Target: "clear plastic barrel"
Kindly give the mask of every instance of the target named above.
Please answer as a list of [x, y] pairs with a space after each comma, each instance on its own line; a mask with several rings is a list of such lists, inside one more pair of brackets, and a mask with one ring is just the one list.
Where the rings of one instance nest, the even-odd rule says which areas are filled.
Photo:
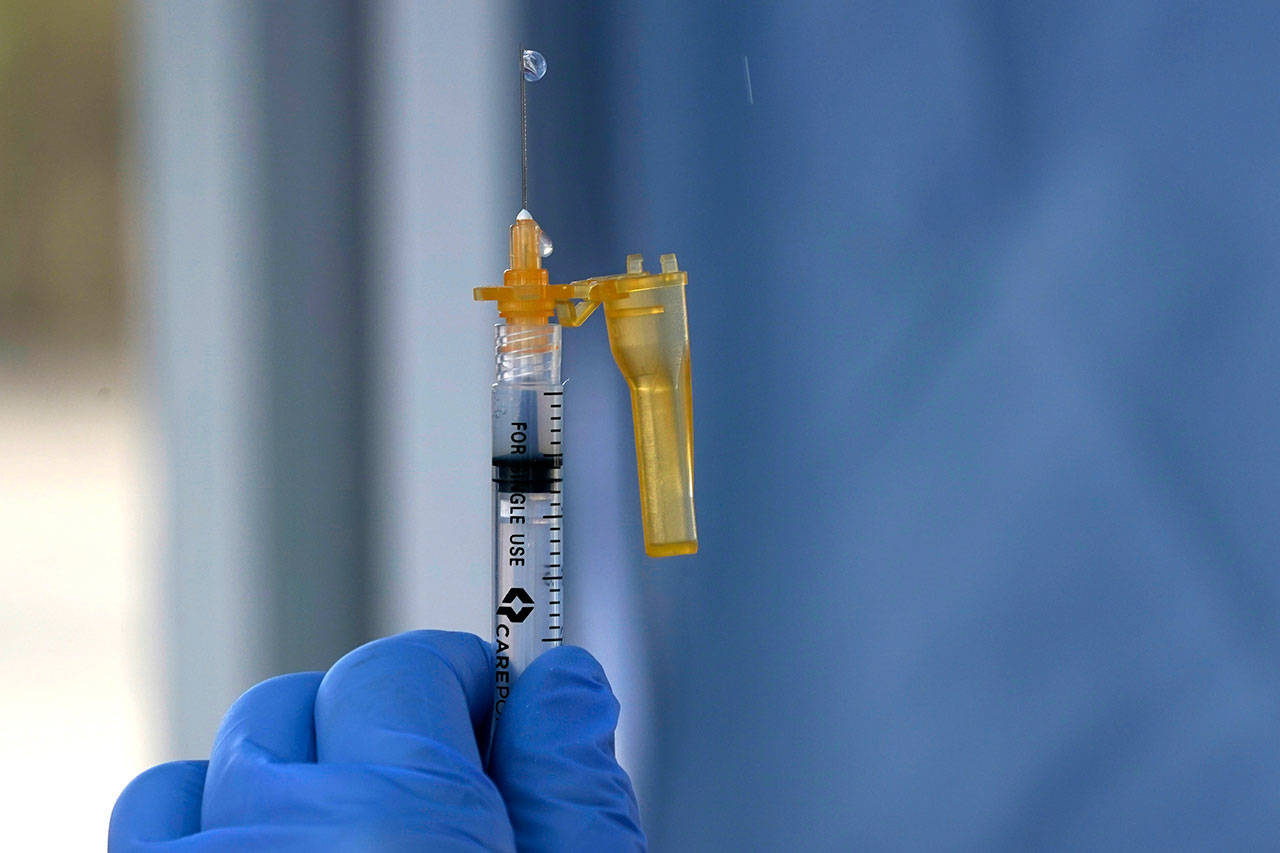
[[500, 324], [496, 326], [496, 368], [492, 394], [492, 425], [494, 524], [494, 637], [497, 654], [494, 713], [500, 717], [514, 679], [542, 652], [563, 642], [564, 574], [562, 560], [563, 546], [562, 463], [563, 385], [560, 380], [561, 326], [549, 324], [530, 325]]

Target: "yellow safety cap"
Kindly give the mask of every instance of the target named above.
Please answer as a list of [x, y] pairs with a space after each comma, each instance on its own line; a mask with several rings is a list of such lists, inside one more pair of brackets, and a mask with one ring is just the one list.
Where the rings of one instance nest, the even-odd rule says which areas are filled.
[[661, 256], [661, 273], [646, 273], [640, 255], [627, 257], [627, 273], [575, 282], [573, 287], [586, 298], [558, 304], [558, 316], [562, 325], [579, 326], [599, 304], [603, 306], [611, 349], [618, 366], [630, 388], [646, 554], [657, 557], [696, 553], [698, 547], [693, 490], [693, 440], [691, 366], [685, 290], [688, 275], [678, 269], [674, 253]]

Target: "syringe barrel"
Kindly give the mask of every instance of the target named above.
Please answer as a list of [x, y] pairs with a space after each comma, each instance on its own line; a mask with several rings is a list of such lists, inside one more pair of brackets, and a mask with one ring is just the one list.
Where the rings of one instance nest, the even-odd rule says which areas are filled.
[[498, 324], [496, 328], [496, 366], [492, 397], [493, 496], [494, 502], [494, 636], [496, 655], [494, 714], [500, 717], [514, 679], [544, 650], [562, 644], [564, 600], [562, 466], [563, 385], [560, 380], [561, 326], [550, 324]]

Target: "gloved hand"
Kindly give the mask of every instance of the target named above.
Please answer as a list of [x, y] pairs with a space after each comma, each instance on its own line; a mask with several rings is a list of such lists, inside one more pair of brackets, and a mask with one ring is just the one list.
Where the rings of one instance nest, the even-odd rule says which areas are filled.
[[122, 793], [111, 816], [110, 853], [206, 853], [218, 851], [616, 851], [645, 849], [631, 782], [614, 758], [613, 741], [619, 706], [598, 663], [582, 649], [566, 646], [545, 652], [515, 683], [493, 737], [488, 773], [482, 765], [493, 699], [493, 650], [470, 634], [418, 631], [379, 640], [348, 653], [326, 673], [301, 673], [270, 679], [249, 690], [227, 712], [208, 762], [165, 763], [140, 775]]

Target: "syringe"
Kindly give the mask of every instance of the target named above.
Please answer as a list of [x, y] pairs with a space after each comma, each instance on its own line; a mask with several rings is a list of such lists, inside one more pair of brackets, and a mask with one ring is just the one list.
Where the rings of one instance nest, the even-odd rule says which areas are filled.
[[[524, 205], [510, 228], [510, 263], [500, 286], [474, 288], [475, 299], [495, 302], [503, 322], [496, 327], [496, 370], [492, 393], [494, 528], [494, 638], [496, 655], [494, 715], [500, 718], [515, 679], [540, 653], [563, 642], [566, 569], [562, 475], [565, 398], [561, 375], [561, 329], [577, 326], [602, 306], [614, 359], [630, 387], [645, 548], [651, 557], [696, 553], [697, 547], [692, 474], [692, 407], [688, 326], [684, 291], [688, 280], [672, 255], [661, 256], [661, 272], [647, 273], [639, 255], [627, 256], [626, 273], [594, 277], [567, 284], [551, 284], [541, 259], [550, 254], [550, 242]], [[522, 203], [527, 206], [524, 82], [538, 79], [546, 72], [545, 60], [534, 51], [521, 51]]]

